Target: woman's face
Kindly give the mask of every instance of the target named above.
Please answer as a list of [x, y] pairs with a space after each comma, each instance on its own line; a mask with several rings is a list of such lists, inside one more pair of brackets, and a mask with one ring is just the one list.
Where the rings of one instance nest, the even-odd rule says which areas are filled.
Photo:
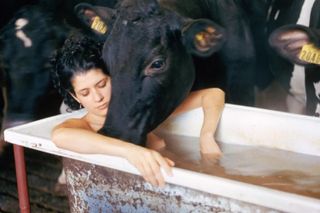
[[75, 93], [75, 97], [79, 103], [91, 113], [102, 116], [106, 116], [108, 109], [109, 103], [111, 96], [111, 80], [108, 75], [104, 74], [102, 70], [98, 68], [94, 68], [87, 71], [88, 72], [78, 74], [73, 77], [71, 82]]

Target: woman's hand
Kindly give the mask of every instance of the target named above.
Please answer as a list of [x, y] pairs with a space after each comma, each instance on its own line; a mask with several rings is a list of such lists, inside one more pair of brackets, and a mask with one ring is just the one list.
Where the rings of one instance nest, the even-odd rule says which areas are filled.
[[161, 172], [160, 168], [162, 167], [168, 175], [172, 176], [172, 167], [174, 166], [174, 162], [167, 158], [162, 156], [161, 154], [156, 151], [135, 145], [131, 144], [125, 155], [125, 157], [130, 163], [136, 167], [146, 181], [150, 183], [155, 186], [158, 186], [163, 187], [165, 184], [164, 178], [162, 173]]
[[202, 154], [212, 154], [216, 156], [221, 156], [222, 154], [222, 152], [214, 138], [214, 136], [212, 132], [207, 132], [205, 133], [201, 133], [200, 136], [200, 150]]

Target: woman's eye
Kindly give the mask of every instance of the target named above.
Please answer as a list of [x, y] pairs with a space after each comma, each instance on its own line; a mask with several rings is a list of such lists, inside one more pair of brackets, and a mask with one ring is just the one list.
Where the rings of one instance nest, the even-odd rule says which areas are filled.
[[106, 81], [103, 81], [99, 83], [98, 86], [100, 88], [102, 88], [106, 86]]
[[85, 92], [81, 92], [80, 95], [84, 97], [88, 96], [89, 94], [89, 92], [87, 91], [83, 91]]

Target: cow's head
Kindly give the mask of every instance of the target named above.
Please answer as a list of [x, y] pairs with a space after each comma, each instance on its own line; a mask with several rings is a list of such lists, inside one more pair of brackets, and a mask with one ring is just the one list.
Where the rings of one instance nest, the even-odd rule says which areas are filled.
[[193, 84], [195, 73], [193, 62], [190, 53], [202, 56], [210, 55], [221, 48], [224, 40], [223, 29], [209, 20], [197, 20], [185, 19], [174, 12], [163, 8], [156, 1], [137, 0], [133, 1], [123, 1], [121, 5], [114, 10], [107, 8], [95, 7], [85, 4], [81, 4], [76, 7], [77, 14], [84, 22], [94, 30], [99, 37], [105, 39], [103, 51], [103, 57], [110, 72], [112, 85], [112, 95], [106, 122], [101, 132], [109, 135], [143, 145], [147, 134], [168, 117], [177, 106], [188, 94]]
[[320, 34], [315, 31], [310, 30], [310, 28], [304, 26], [298, 25], [287, 25], [277, 29], [270, 35], [269, 40], [270, 45], [276, 50], [278, 54], [287, 59], [292, 63], [306, 66], [307, 65], [320, 65]]

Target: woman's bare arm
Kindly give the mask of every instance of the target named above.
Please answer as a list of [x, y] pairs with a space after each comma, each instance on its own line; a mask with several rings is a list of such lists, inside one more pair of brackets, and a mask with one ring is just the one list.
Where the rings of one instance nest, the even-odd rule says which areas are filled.
[[88, 124], [84, 121], [80, 119], [70, 119], [55, 127], [52, 132], [52, 140], [58, 147], [79, 153], [92, 154], [104, 154], [122, 157], [126, 159], [137, 168], [144, 178], [153, 185], [160, 186], [164, 186], [164, 178], [160, 170], [160, 166], [164, 169], [168, 175], [172, 175], [172, 166], [174, 166], [174, 162], [167, 158], [161, 156], [158, 152], [117, 139], [105, 136], [92, 131]]
[[204, 118], [201, 130], [200, 137], [200, 149], [202, 153], [212, 153], [221, 154], [221, 151], [216, 142], [214, 136], [217, 126], [219, 122], [222, 111], [224, 107], [225, 99], [225, 94], [221, 89], [217, 88], [212, 88], [191, 92], [190, 94], [183, 102], [174, 112], [172, 115], [174, 116], [190, 110], [194, 109], [198, 107], [202, 107], [204, 114]]

